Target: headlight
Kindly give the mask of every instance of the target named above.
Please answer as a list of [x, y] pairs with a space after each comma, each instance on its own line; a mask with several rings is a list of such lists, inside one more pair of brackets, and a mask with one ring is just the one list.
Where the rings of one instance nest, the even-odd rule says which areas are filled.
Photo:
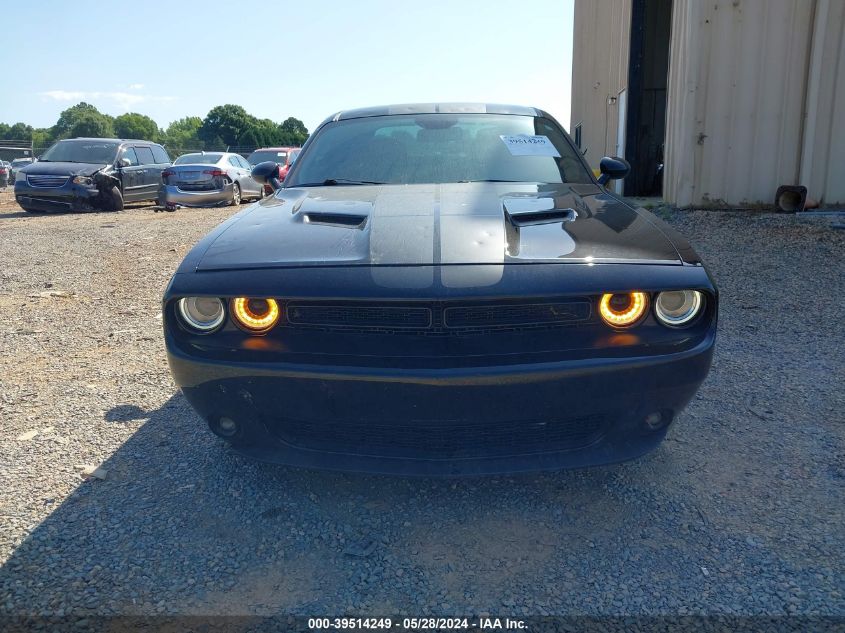
[[72, 182], [75, 184], [88, 186], [93, 184], [92, 178], [84, 176], [75, 176]]
[[631, 292], [618, 294], [604, 294], [601, 298], [599, 308], [602, 319], [609, 325], [616, 327], [628, 327], [638, 322], [646, 312], [648, 302], [646, 293], [640, 292]]
[[201, 332], [210, 332], [220, 326], [226, 317], [223, 303], [219, 298], [197, 297], [186, 297], [178, 301], [178, 311], [183, 321], [192, 328]]
[[232, 312], [237, 323], [245, 329], [251, 332], [258, 333], [266, 332], [276, 324], [280, 315], [280, 310], [276, 301], [272, 299], [240, 298], [232, 299]]
[[658, 294], [655, 304], [655, 313], [659, 321], [668, 326], [676, 327], [689, 323], [699, 314], [704, 303], [702, 295], [699, 291], [691, 290], [681, 290], [677, 291], [666, 291]]

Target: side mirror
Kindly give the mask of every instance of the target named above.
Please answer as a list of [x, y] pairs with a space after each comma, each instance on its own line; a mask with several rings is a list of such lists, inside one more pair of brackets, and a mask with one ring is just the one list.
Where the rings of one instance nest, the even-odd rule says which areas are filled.
[[118, 162], [118, 166], [121, 167], [127, 167], [131, 166], [131, 160], [127, 158], [123, 157], [125, 158], [121, 158]]
[[280, 167], [277, 163], [271, 161], [265, 161], [254, 166], [251, 171], [251, 177], [260, 184], [265, 185], [269, 184], [275, 189], [279, 189], [281, 184]]
[[606, 185], [609, 181], [614, 180], [624, 179], [630, 171], [630, 164], [624, 158], [618, 157], [610, 157], [606, 156], [601, 159], [600, 164], [600, 169], [601, 175], [598, 179], [599, 184]]

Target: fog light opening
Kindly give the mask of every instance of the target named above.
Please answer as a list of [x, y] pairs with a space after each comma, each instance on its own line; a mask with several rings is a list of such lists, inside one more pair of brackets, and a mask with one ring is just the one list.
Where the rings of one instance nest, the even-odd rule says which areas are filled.
[[669, 410], [650, 412], [644, 419], [644, 424], [650, 431], [657, 431], [667, 426], [673, 420], [673, 413]]
[[221, 417], [217, 422], [215, 430], [220, 437], [230, 438], [238, 434], [239, 428], [238, 424], [230, 418], [226, 417]]

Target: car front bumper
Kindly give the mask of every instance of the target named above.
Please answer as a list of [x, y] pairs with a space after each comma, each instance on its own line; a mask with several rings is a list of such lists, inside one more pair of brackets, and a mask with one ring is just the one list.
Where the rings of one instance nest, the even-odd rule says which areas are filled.
[[100, 192], [95, 185], [79, 185], [69, 182], [60, 187], [33, 187], [25, 181], [17, 180], [15, 184], [15, 200], [22, 207], [38, 211], [49, 212], [83, 211], [92, 209], [96, 207], [95, 203], [100, 196]]
[[222, 189], [214, 190], [192, 191], [185, 191], [174, 185], [162, 185], [159, 189], [158, 199], [160, 204], [164, 206], [176, 206], [199, 207], [220, 206], [230, 204], [233, 199], [233, 191], [234, 183], [227, 183]]
[[169, 342], [168, 355], [172, 375], [188, 400], [219, 436], [221, 419], [233, 420], [238, 430], [229, 439], [238, 451], [258, 459], [298, 466], [341, 470], [423, 475], [466, 475], [570, 468], [624, 461], [638, 457], [659, 445], [673, 419], [694, 395], [710, 368], [716, 328], [691, 349], [664, 355], [628, 358], [596, 358], [537, 364], [428, 370], [319, 367], [309, 365], [217, 362], [192, 358]]

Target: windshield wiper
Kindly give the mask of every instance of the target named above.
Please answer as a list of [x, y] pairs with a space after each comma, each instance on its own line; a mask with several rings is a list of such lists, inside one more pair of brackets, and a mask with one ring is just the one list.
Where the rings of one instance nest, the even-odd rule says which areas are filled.
[[319, 183], [306, 183], [294, 185], [292, 187], [309, 187], [326, 186], [349, 185], [383, 185], [388, 183], [373, 181], [354, 180], [341, 178], [331, 178]]

